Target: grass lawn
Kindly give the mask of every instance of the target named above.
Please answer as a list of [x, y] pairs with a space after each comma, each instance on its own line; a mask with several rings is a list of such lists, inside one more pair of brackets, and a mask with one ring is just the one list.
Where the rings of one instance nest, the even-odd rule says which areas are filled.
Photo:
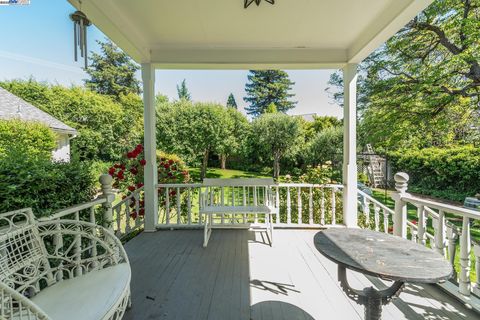
[[[224, 179], [237, 178], [268, 178], [271, 176], [267, 176], [254, 172], [249, 172], [238, 170], [223, 169], [213, 168], [208, 168], [207, 171], [206, 178], [220, 178]], [[193, 181], [197, 182], [201, 182], [200, 175], [200, 168], [189, 168], [190, 175]]]

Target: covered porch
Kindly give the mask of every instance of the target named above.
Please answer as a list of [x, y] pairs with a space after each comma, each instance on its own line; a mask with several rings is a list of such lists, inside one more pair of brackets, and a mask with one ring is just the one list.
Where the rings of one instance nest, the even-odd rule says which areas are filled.
[[[146, 166], [144, 187], [114, 206], [106, 215], [106, 221], [113, 221], [112, 227], [119, 237], [132, 237], [125, 247], [132, 264], [132, 308], [126, 312], [125, 319], [278, 319], [363, 318], [363, 308], [350, 300], [338, 285], [335, 265], [324, 258], [312, 247], [312, 236], [321, 229], [335, 227], [368, 228], [406, 238], [431, 247], [453, 263], [460, 246], [460, 268], [452, 283], [445, 283], [440, 286], [463, 302], [458, 302], [436, 286], [409, 285], [398, 301], [385, 307], [384, 316], [388, 319], [464, 319], [476, 317], [469, 308], [478, 307], [478, 279], [473, 284], [471, 256], [475, 257], [479, 269], [480, 250], [471, 246], [470, 220], [480, 219], [478, 212], [423, 200], [407, 194], [408, 176], [396, 175], [395, 210], [390, 209], [357, 189], [356, 138], [356, 88], [358, 64], [429, 4], [431, 0], [321, 1], [279, 1], [272, 5], [263, 1], [244, 10], [243, 1], [112, 1], [94, 0], [86, 1], [68, 0], [72, 5], [86, 14], [93, 23], [142, 66]], [[344, 132], [343, 179], [340, 185], [279, 184], [274, 191], [276, 204], [280, 209], [275, 221], [278, 236], [274, 247], [267, 246], [261, 233], [250, 230], [223, 230], [213, 233], [209, 248], [201, 248], [202, 218], [198, 213], [196, 194], [203, 184], [161, 185], [157, 179], [156, 149], [157, 143], [155, 99], [155, 71], [159, 69], [270, 69], [342, 69], [344, 85]], [[241, 192], [218, 188], [217, 202], [254, 201], [261, 190], [254, 189]], [[235, 216], [221, 216], [216, 221], [216, 228], [229, 229], [255, 225], [260, 222], [254, 214], [242, 222]], [[130, 219], [129, 206], [132, 201], [138, 205], [138, 192], [145, 192], [145, 218]], [[352, 273], [350, 277], [354, 285], [383, 287], [381, 281]], [[407, 207], [409, 203], [418, 209], [418, 225], [407, 219]], [[448, 223], [448, 214], [459, 218], [462, 225], [458, 228]], [[164, 192], [165, 202], [159, 203], [159, 194]], [[140, 235], [133, 237], [137, 230], [145, 230]], [[435, 227], [427, 231], [427, 222]]]
[[[270, 247], [264, 233], [246, 230], [220, 230], [212, 234], [211, 244], [205, 250], [201, 245], [203, 233], [199, 230], [160, 231], [155, 233], [143, 233], [130, 241], [125, 246], [132, 268], [132, 308], [127, 311], [124, 319], [223, 319], [284, 320], [299, 319], [305, 320], [318, 319], [363, 319], [363, 306], [357, 304], [345, 294], [338, 283], [336, 265], [319, 253], [313, 245], [313, 237], [318, 230], [291, 230], [277, 230], [274, 246]], [[398, 299], [384, 307], [383, 319], [476, 319], [477, 314], [434, 286], [412, 284], [407, 286]], [[379, 289], [386, 288], [383, 281], [350, 271], [348, 275], [351, 285], [359, 288], [374, 286]]]

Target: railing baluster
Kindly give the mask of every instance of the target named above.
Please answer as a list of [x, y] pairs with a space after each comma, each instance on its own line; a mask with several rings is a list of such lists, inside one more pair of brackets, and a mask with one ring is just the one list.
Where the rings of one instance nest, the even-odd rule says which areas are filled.
[[[97, 245], [96, 240], [92, 240], [91, 239], [92, 253], [92, 258], [94, 258], [93, 261], [92, 265], [95, 270], [97, 267], [97, 258], [96, 260], [97, 254]], [[95, 213], [95, 207], [91, 207], [90, 210], [90, 222], [94, 224], [96, 224]], [[93, 239], [97, 238], [96, 237], [96, 228], [92, 228], [92, 233]]]
[[332, 210], [332, 220], [331, 224], [334, 225], [336, 225], [336, 194], [335, 196], [336, 189], [334, 188], [332, 188], [332, 200], [331, 198], [332, 204], [331, 202]]
[[181, 224], [181, 199], [180, 188], [177, 187], [176, 189], [176, 193], [177, 217], [177, 224]]
[[[76, 227], [77, 234], [75, 236], [75, 261], [76, 265], [75, 274], [76, 277], [82, 275], [81, 258], [81, 242], [80, 227]], [[75, 211], [75, 221], [80, 221], [80, 215], [79, 211]]]
[[374, 204], [374, 215], [375, 231], [379, 231], [380, 215], [380, 207], [378, 205]]
[[325, 188], [323, 187], [321, 187], [321, 206], [320, 223], [321, 225], [325, 225]]
[[384, 233], [390, 233], [388, 232], [389, 226], [389, 213], [385, 207], [383, 210], [383, 219], [384, 229]]
[[298, 187], [297, 190], [297, 215], [298, 213], [297, 223], [300, 224], [302, 223], [302, 204], [301, 191], [301, 187]]
[[170, 206], [169, 191], [169, 187], [166, 187], [165, 190], [165, 209], [166, 221], [166, 225], [169, 225], [170, 223]]
[[191, 225], [192, 221], [191, 203], [191, 189], [189, 186], [187, 189], [187, 217], [188, 225]]
[[470, 235], [470, 219], [464, 215], [462, 222], [462, 231], [460, 239], [460, 263], [459, 286], [459, 291], [461, 294], [469, 296], [471, 291], [470, 270], [471, 267], [470, 262], [471, 242]]
[[291, 223], [291, 200], [290, 191], [290, 187], [287, 187], [287, 220], [287, 225], [290, 225]]
[[276, 197], [275, 201], [276, 209], [276, 221], [275, 221], [278, 225], [280, 222], [280, 201], [279, 186], [277, 186], [276, 189]]
[[[256, 206], [258, 205], [257, 192], [257, 187], [255, 186], [254, 185], [253, 190], [254, 194], [252, 195], [254, 196], [253, 201], [254, 204], [252, 205]], [[254, 215], [254, 223], [258, 223], [258, 217], [256, 213]]]
[[368, 228], [370, 228], [370, 202], [365, 196], [364, 198], [363, 211], [364, 214], [367, 227]]
[[426, 224], [425, 210], [423, 205], [419, 205], [417, 208], [417, 213], [418, 221], [417, 225], [418, 231], [418, 240], [420, 244], [425, 245], [426, 245], [426, 236], [425, 232]]
[[445, 216], [444, 212], [440, 210], [438, 216], [437, 223], [437, 227], [435, 231], [434, 238], [435, 236], [435, 250], [439, 253], [443, 255], [444, 257], [446, 256], [445, 243]]
[[474, 290], [477, 296], [480, 296], [480, 244], [476, 243], [475, 243], [473, 247], [473, 250], [475, 258], [475, 262], [476, 280], [476, 284]]
[[[458, 234], [456, 228], [453, 226], [447, 226], [447, 230], [448, 250], [448, 259], [452, 265], [454, 265], [456, 253], [457, 242]], [[454, 268], [454, 272], [455, 274], [455, 270]]]
[[243, 186], [242, 200], [243, 206], [246, 206], [247, 205], [246, 196], [246, 188], [247, 187]]
[[313, 216], [313, 189], [311, 186], [309, 189], [309, 223], [310, 225], [314, 223]]

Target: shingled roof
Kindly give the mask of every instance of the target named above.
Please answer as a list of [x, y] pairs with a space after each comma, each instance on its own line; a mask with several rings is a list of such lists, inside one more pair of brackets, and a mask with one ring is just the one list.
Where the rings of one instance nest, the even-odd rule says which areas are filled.
[[0, 119], [20, 119], [26, 121], [36, 121], [44, 124], [50, 127], [54, 131], [69, 134], [76, 135], [77, 131], [73, 128], [67, 125], [50, 115], [4, 89], [0, 87]]

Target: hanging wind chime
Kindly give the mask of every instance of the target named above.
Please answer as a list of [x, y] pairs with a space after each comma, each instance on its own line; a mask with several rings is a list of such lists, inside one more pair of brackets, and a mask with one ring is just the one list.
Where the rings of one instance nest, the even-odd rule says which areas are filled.
[[74, 24], [74, 59], [77, 63], [78, 59], [78, 51], [80, 51], [80, 57], [84, 59], [84, 64], [86, 69], [88, 65], [87, 38], [87, 27], [91, 25], [91, 23], [83, 12], [77, 11], [69, 15]]

